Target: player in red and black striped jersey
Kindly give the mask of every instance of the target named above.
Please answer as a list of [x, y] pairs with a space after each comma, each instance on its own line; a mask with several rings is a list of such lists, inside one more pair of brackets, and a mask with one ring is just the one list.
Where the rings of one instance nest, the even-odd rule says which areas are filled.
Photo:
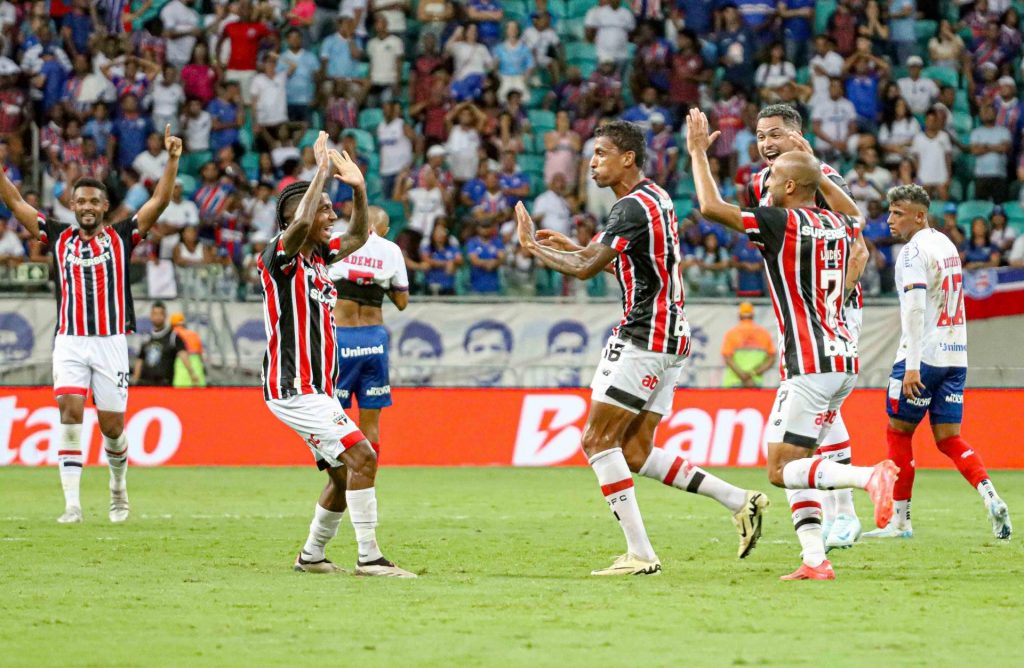
[[754, 547], [761, 533], [761, 514], [769, 501], [764, 494], [735, 487], [684, 460], [653, 446], [654, 433], [662, 417], [670, 410], [681, 367], [689, 351], [689, 326], [684, 315], [678, 226], [670, 195], [642, 174], [646, 147], [643, 132], [631, 122], [615, 121], [597, 130], [591, 174], [598, 186], [611, 188], [619, 199], [612, 208], [605, 229], [583, 248], [562, 235], [545, 230], [536, 235], [533, 222], [521, 201], [515, 206], [520, 244], [551, 268], [584, 280], [612, 267], [623, 289], [623, 317], [609, 339], [592, 383], [592, 401], [582, 444], [608, 503], [624, 530], [628, 550], [610, 567], [594, 571], [594, 575], [656, 574], [661, 567], [645, 531], [636, 500], [631, 471], [660, 481], [667, 485], [716, 499], [730, 510], [740, 535], [739, 557], [744, 558]]
[[53, 355], [54, 391], [61, 414], [62, 432], [58, 461], [65, 500], [65, 512], [57, 520], [62, 523], [82, 522], [79, 488], [83, 461], [80, 438], [86, 395], [92, 391], [110, 470], [110, 521], [123, 522], [130, 514], [126, 488], [127, 446], [123, 431], [130, 372], [125, 334], [135, 330], [135, 318], [128, 275], [131, 250], [148, 232], [170, 201], [182, 148], [181, 138], [173, 137], [167, 125], [164, 142], [170, 159], [153, 195], [131, 219], [108, 225], [104, 219], [110, 207], [104, 183], [84, 177], [73, 184], [72, 207], [77, 225], [48, 219], [27, 203], [6, 175], [0, 176], [0, 197], [26, 229], [50, 248], [54, 261], [57, 308], [57, 323]]
[[[782, 579], [834, 579], [834, 572], [826, 558], [821, 526], [821, 490], [854, 487], [867, 489], [875, 505], [876, 525], [884, 527], [892, 513], [892, 491], [898, 469], [889, 459], [873, 467], [856, 467], [814, 457], [822, 432], [822, 415], [837, 411], [856, 383], [857, 348], [846, 322], [843, 306], [852, 250], [864, 220], [854, 201], [830, 179], [823, 178], [819, 161], [803, 151], [791, 151], [776, 158], [766, 184], [775, 206], [744, 210], [723, 201], [710, 169], [707, 151], [719, 133], [709, 134], [707, 117], [695, 108], [688, 116], [687, 141], [702, 215], [746, 234], [758, 245], [764, 258], [782, 341], [783, 377], [766, 431], [769, 479], [774, 485], [786, 488], [802, 550], [803, 563], [798, 570]], [[820, 188], [832, 211], [818, 208], [813, 199]]]
[[[385, 559], [378, 546], [375, 531], [377, 523], [375, 484], [377, 461], [372, 446], [344, 412], [334, 396], [334, 385], [337, 379], [337, 348], [333, 311], [338, 295], [325, 266], [358, 250], [368, 239], [368, 218], [365, 182], [360, 168], [346, 154], [327, 149], [328, 135], [321, 131], [313, 147], [318, 166], [312, 181], [292, 183], [281, 192], [277, 206], [277, 219], [281, 232], [272, 238], [256, 263], [264, 293], [264, 316], [269, 346], [263, 362], [264, 397], [270, 411], [298, 434], [312, 451], [318, 468], [327, 472], [329, 479], [319, 498], [307, 540], [292, 566], [297, 572], [336, 573], [341, 571], [325, 557], [325, 545], [336, 535], [345, 507], [349, 507], [358, 545], [357, 574], [396, 577], [416, 577]], [[332, 241], [329, 233], [337, 217], [324, 187], [333, 170], [336, 178], [353, 189], [353, 214], [347, 232]]]
[[[771, 195], [765, 186], [773, 164], [778, 157], [791, 151], [814, 152], [801, 133], [803, 120], [797, 109], [785, 104], [774, 104], [762, 108], [757, 117], [756, 136], [758, 152], [767, 165], [753, 177], [748, 187], [748, 201], [763, 206], [771, 206]], [[826, 492], [823, 496], [822, 525], [827, 549], [838, 547], [851, 547], [861, 535], [861, 526], [854, 507], [852, 489], [840, 489]], [[818, 456], [846, 464], [851, 463], [852, 451], [849, 435], [840, 410], [833, 414], [823, 416], [823, 431]], [[847, 326], [855, 341], [859, 338], [863, 316], [862, 290], [858, 280], [847, 284], [848, 297], [844, 309]], [[851, 194], [843, 177], [828, 164], [820, 162], [822, 176], [844, 190], [847, 195]], [[855, 261], [866, 260], [867, 250], [862, 240], [854, 246]], [[815, 202], [820, 209], [829, 208], [821, 191], [815, 194]], [[849, 272], [848, 279], [856, 279], [855, 273]]]

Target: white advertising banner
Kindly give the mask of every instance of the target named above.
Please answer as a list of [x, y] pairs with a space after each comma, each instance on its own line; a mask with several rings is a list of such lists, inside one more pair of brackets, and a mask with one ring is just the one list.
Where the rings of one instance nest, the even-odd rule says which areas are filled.
[[[385, 309], [385, 320], [390, 336], [392, 384], [400, 386], [530, 387], [574, 387], [588, 385], [605, 341], [622, 314], [616, 303], [470, 303], [414, 302], [408, 308], [401, 313], [389, 305]], [[188, 326], [199, 333], [205, 345], [207, 364], [222, 371], [217, 377], [233, 384], [256, 384], [266, 342], [261, 304], [210, 302], [187, 311]], [[0, 300], [0, 371], [10, 382], [48, 384], [55, 317], [53, 299]], [[720, 352], [724, 334], [738, 322], [735, 304], [697, 304], [686, 307], [692, 330], [691, 356], [680, 381], [684, 387], [720, 387], [724, 365]], [[900, 327], [899, 314], [895, 306], [866, 307], [861, 342], [861, 386], [884, 386], [898, 343]], [[777, 329], [770, 305], [759, 305], [755, 320], [775, 336]], [[149, 302], [135, 302], [140, 333], [149, 332]], [[134, 355], [144, 334], [129, 336], [129, 345]], [[778, 383], [775, 370], [764, 379], [768, 385]], [[173, 300], [167, 305], [172, 313], [180, 308]]]

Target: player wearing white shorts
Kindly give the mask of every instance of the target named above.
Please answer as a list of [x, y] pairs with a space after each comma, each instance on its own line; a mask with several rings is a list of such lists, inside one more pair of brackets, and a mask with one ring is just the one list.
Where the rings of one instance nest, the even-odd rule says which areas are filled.
[[53, 353], [53, 384], [62, 424], [58, 463], [66, 507], [58, 523], [79, 523], [83, 518], [80, 500], [80, 482], [83, 464], [81, 433], [86, 396], [92, 393], [110, 472], [110, 522], [124, 522], [130, 515], [126, 487], [127, 445], [123, 430], [130, 372], [125, 334], [135, 330], [135, 317], [128, 275], [132, 250], [148, 232], [170, 201], [182, 148], [181, 138], [171, 136], [169, 125], [164, 129], [168, 163], [153, 195], [131, 219], [112, 224], [104, 222], [109, 208], [106, 186], [100, 181], [84, 177], [73, 184], [71, 207], [78, 225], [48, 219], [26, 202], [5, 175], [0, 176], [0, 197], [27, 230], [51, 249], [56, 274], [57, 322]]
[[669, 194], [642, 174], [646, 147], [642, 131], [632, 123], [616, 121], [597, 129], [591, 173], [598, 186], [612, 188], [618, 198], [602, 233], [583, 249], [562, 235], [543, 231], [535, 236], [533, 222], [521, 201], [515, 206], [520, 244], [554, 270], [583, 279], [591, 278], [614, 263], [614, 271], [623, 289], [623, 317], [606, 344], [592, 384], [592, 402], [581, 444], [596, 474], [604, 496], [625, 534], [628, 551], [609, 567], [593, 571], [594, 576], [656, 574], [662, 568], [648, 538], [637, 503], [631, 471], [679, 489], [713, 498], [729, 509], [740, 537], [739, 557], [746, 557], [761, 535], [762, 512], [769, 502], [763, 493], [740, 489], [653, 445], [655, 431], [663, 416], [670, 412], [675, 388], [690, 345], [690, 330], [684, 313], [677, 220]]
[[[295, 559], [294, 570], [322, 574], [342, 571], [325, 557], [325, 546], [336, 534], [345, 509], [349, 507], [358, 545], [357, 575], [417, 577], [386, 559], [376, 541], [377, 514], [375, 488], [376, 456], [368, 441], [346, 415], [333, 396], [337, 377], [337, 345], [332, 310], [338, 297], [326, 267], [362, 247], [368, 236], [366, 189], [361, 170], [347, 155], [327, 150], [328, 135], [321, 131], [314, 146], [318, 169], [311, 182], [292, 183], [281, 192], [277, 206], [277, 220], [282, 232], [272, 238], [256, 263], [264, 293], [264, 312], [268, 346], [262, 367], [265, 400], [270, 411], [298, 434], [312, 452], [317, 467], [327, 472], [328, 480], [316, 506], [307, 541]], [[336, 178], [354, 189], [354, 213], [347, 233], [332, 240], [329, 233], [336, 216], [323, 187], [333, 168]]]
[[[748, 201], [764, 206], [772, 206], [771, 195], [765, 186], [775, 160], [783, 154], [793, 151], [813, 152], [801, 134], [803, 120], [800, 112], [788, 104], [772, 104], [762, 108], [757, 116], [756, 137], [758, 151], [766, 166], [754, 176], [747, 188]], [[861, 535], [861, 525], [854, 509], [852, 489], [838, 489], [825, 492], [822, 499], [822, 530], [827, 550], [836, 547], [850, 547]], [[822, 416], [824, 434], [817, 455], [843, 464], [851, 463], [851, 446], [848, 432], [840, 410]], [[854, 343], [858, 342], [862, 319], [862, 293], [856, 277], [851, 275], [852, 281], [845, 287], [853, 292], [845, 303], [847, 325]], [[825, 162], [820, 162], [821, 174], [849, 195], [849, 189], [841, 174]], [[828, 209], [828, 204], [820, 191], [814, 197], [818, 207]], [[866, 253], [867, 249], [859, 243], [854, 249], [854, 253]]]
[[927, 412], [936, 447], [954, 463], [962, 475], [981, 496], [997, 539], [1009, 540], [1013, 532], [1007, 506], [997, 493], [979, 454], [960, 434], [964, 408], [964, 392], [967, 373], [967, 322], [962, 293], [963, 278], [959, 251], [946, 236], [928, 225], [929, 196], [922, 187], [912, 185], [893, 188], [888, 194], [890, 228], [895, 236], [907, 242], [898, 255], [895, 265], [896, 285], [900, 295], [902, 334], [887, 393], [888, 430], [887, 435], [890, 456], [901, 469], [894, 491], [895, 513], [888, 527], [869, 533], [867, 537], [910, 538], [913, 534], [910, 517], [911, 494], [915, 475], [912, 446], [914, 431]]
[[[723, 200], [710, 170], [707, 151], [719, 133], [709, 134], [706, 115], [694, 108], [688, 116], [687, 143], [694, 170], [695, 185], [703, 216], [745, 233], [762, 250], [773, 303], [779, 323], [783, 377], [766, 431], [769, 481], [786, 489], [794, 524], [802, 549], [802, 566], [782, 579], [834, 580], [835, 574], [826, 558], [821, 526], [821, 490], [851, 487], [867, 489], [875, 505], [876, 525], [883, 526], [892, 514], [892, 492], [897, 470], [888, 459], [873, 467], [856, 467], [814, 457], [825, 427], [823, 416], [838, 410], [855, 385], [859, 362], [856, 344], [848, 328], [843, 307], [851, 256], [864, 220], [855, 204], [838, 185], [822, 175], [819, 161], [803, 151], [786, 152], [776, 160], [766, 185], [776, 206], [744, 210]], [[834, 212], [815, 207], [815, 194], [820, 189]], [[862, 267], [851, 270], [857, 275]]]

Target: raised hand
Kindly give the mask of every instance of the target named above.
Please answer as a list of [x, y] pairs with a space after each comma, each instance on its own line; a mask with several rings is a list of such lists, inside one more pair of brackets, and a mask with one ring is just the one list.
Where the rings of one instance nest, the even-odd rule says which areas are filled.
[[535, 236], [535, 225], [524, 204], [520, 201], [516, 204], [514, 212], [517, 223], [518, 238], [520, 245], [526, 250], [531, 251], [538, 245]]
[[803, 152], [814, 156], [814, 151], [809, 142], [800, 132], [793, 130], [789, 130], [789, 137], [794, 141], [796, 151]]
[[168, 123], [165, 127], [165, 134], [164, 138], [165, 148], [168, 152], [169, 158], [180, 158], [183, 150], [183, 144], [182, 139], [171, 134], [171, 127]]
[[696, 107], [690, 110], [687, 119], [687, 146], [688, 152], [706, 152], [720, 135], [719, 130], [709, 134], [709, 124], [706, 115]]
[[[363, 174], [357, 163], [354, 162], [345, 151], [339, 152], [332, 149], [327, 153], [335, 171], [334, 177], [340, 181], [353, 188], [361, 188], [365, 186], [365, 179]], [[321, 133], [325, 138], [327, 133]]]
[[327, 148], [329, 136], [325, 131], [320, 131], [314, 144], [314, 154], [316, 162], [319, 165], [328, 159], [328, 150]]

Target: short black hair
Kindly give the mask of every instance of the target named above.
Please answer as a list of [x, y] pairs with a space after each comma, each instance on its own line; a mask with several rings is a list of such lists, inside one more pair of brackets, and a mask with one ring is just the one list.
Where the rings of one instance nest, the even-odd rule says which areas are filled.
[[803, 124], [803, 120], [799, 111], [793, 106], [786, 104], [771, 104], [761, 109], [758, 114], [757, 121], [767, 118], [781, 117], [785, 125], [797, 130], [801, 129]]
[[108, 191], [106, 185], [100, 180], [90, 177], [81, 177], [74, 182], [72, 192], [76, 191], [78, 188], [87, 187], [96, 188], [102, 191], [104, 198], [108, 198]]
[[283, 231], [289, 226], [301, 199], [308, 190], [311, 183], [308, 181], [297, 181], [284, 188], [278, 197], [276, 212], [279, 229]]
[[619, 120], [613, 120], [595, 130], [594, 137], [608, 137], [620, 152], [632, 151], [635, 156], [635, 163], [638, 169], [643, 169], [646, 159], [646, 142], [643, 130], [635, 123]]
[[167, 310], [166, 306], [164, 302], [160, 300], [159, 300], [152, 302], [151, 309], [159, 308], [165, 311]]

